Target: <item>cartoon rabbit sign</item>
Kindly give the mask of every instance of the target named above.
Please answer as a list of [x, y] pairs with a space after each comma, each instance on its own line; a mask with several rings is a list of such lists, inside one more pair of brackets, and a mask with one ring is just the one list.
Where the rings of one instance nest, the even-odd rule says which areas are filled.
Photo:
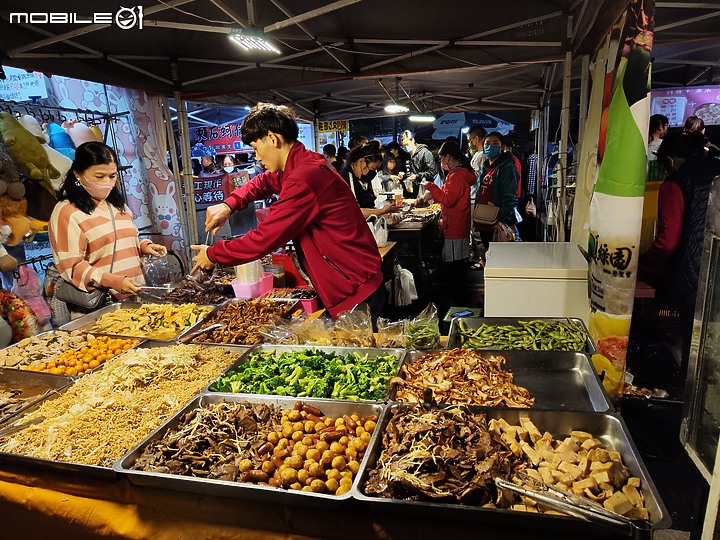
[[173, 182], [168, 182], [164, 194], [160, 194], [156, 185], [151, 182], [150, 189], [152, 197], [152, 202], [153, 214], [155, 217], [163, 235], [180, 236], [180, 222], [177, 213], [177, 204], [174, 198], [175, 190], [175, 186]]

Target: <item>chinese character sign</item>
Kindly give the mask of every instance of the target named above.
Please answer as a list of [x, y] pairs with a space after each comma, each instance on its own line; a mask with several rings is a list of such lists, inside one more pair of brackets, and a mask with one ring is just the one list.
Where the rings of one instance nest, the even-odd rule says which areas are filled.
[[[622, 395], [628, 342], [638, 262], [645, 178], [647, 165], [645, 137], [649, 119], [649, 105], [650, 63], [654, 23], [654, 3], [650, 1], [633, 0], [626, 13], [614, 76], [606, 77], [606, 84], [613, 84], [610, 102], [603, 114], [606, 123], [601, 127], [601, 138], [605, 133], [604, 146], [597, 181], [590, 205], [589, 216], [590, 235], [588, 251], [591, 257], [589, 265], [589, 289], [591, 311], [588, 330], [598, 346], [599, 354], [593, 356], [593, 362], [598, 372], [604, 373], [603, 384], [610, 394], [616, 398]], [[613, 60], [609, 59], [609, 71], [614, 65]]]
[[193, 194], [196, 207], [203, 208], [215, 204], [224, 200], [226, 196], [230, 194], [234, 188], [232, 178], [227, 174], [204, 177], [193, 177]]
[[720, 125], [720, 86], [707, 86], [703, 87], [681, 88], [655, 90], [651, 92], [652, 99], [651, 114], [663, 114], [668, 118], [670, 127], [683, 126], [687, 117], [695, 115], [702, 119], [706, 125]]
[[212, 126], [196, 128], [192, 134], [191, 141], [191, 146], [199, 142], [206, 146], [214, 148], [217, 153], [236, 153], [251, 148], [242, 142], [241, 131], [241, 124], [227, 124], [222, 126]]
[[318, 122], [318, 132], [322, 133], [324, 132], [349, 131], [349, 122], [346, 120], [334, 120], [332, 121], [322, 121]]
[[26, 72], [25, 70], [5, 66], [4, 69], [6, 76], [5, 80], [0, 80], [0, 99], [7, 101], [25, 101], [29, 100], [33, 97], [47, 98], [48, 94], [45, 78], [43, 74], [38, 72]]

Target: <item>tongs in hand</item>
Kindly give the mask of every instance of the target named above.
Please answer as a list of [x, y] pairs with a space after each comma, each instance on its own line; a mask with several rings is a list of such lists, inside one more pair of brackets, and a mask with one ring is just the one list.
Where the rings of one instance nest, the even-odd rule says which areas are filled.
[[511, 491], [532, 499], [543, 505], [584, 520], [597, 523], [619, 529], [630, 537], [636, 539], [652, 539], [652, 526], [648, 521], [642, 520], [634, 521], [609, 510], [597, 503], [551, 485], [547, 484], [520, 471], [513, 476], [527, 485], [521, 485], [498, 478], [493, 479], [498, 488]]

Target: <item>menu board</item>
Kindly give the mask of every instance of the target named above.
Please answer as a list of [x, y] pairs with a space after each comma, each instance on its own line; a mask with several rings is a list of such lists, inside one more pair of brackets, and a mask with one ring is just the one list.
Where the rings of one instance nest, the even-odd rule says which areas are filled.
[[701, 87], [682, 88], [655, 90], [651, 91], [651, 114], [662, 114], [668, 117], [670, 127], [683, 126], [687, 117], [695, 115], [701, 118], [706, 125], [720, 125], [720, 86], [705, 86]]

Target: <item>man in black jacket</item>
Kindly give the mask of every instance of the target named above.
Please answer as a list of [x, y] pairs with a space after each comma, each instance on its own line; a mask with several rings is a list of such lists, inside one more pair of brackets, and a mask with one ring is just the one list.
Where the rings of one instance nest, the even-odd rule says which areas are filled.
[[401, 136], [401, 146], [410, 154], [410, 158], [406, 163], [406, 179], [405, 186], [407, 193], [404, 195], [408, 198], [416, 198], [418, 193], [419, 187], [422, 181], [433, 182], [437, 171], [434, 158], [431, 151], [423, 144], [416, 144], [415, 140], [412, 134], [409, 130], [404, 130]]

